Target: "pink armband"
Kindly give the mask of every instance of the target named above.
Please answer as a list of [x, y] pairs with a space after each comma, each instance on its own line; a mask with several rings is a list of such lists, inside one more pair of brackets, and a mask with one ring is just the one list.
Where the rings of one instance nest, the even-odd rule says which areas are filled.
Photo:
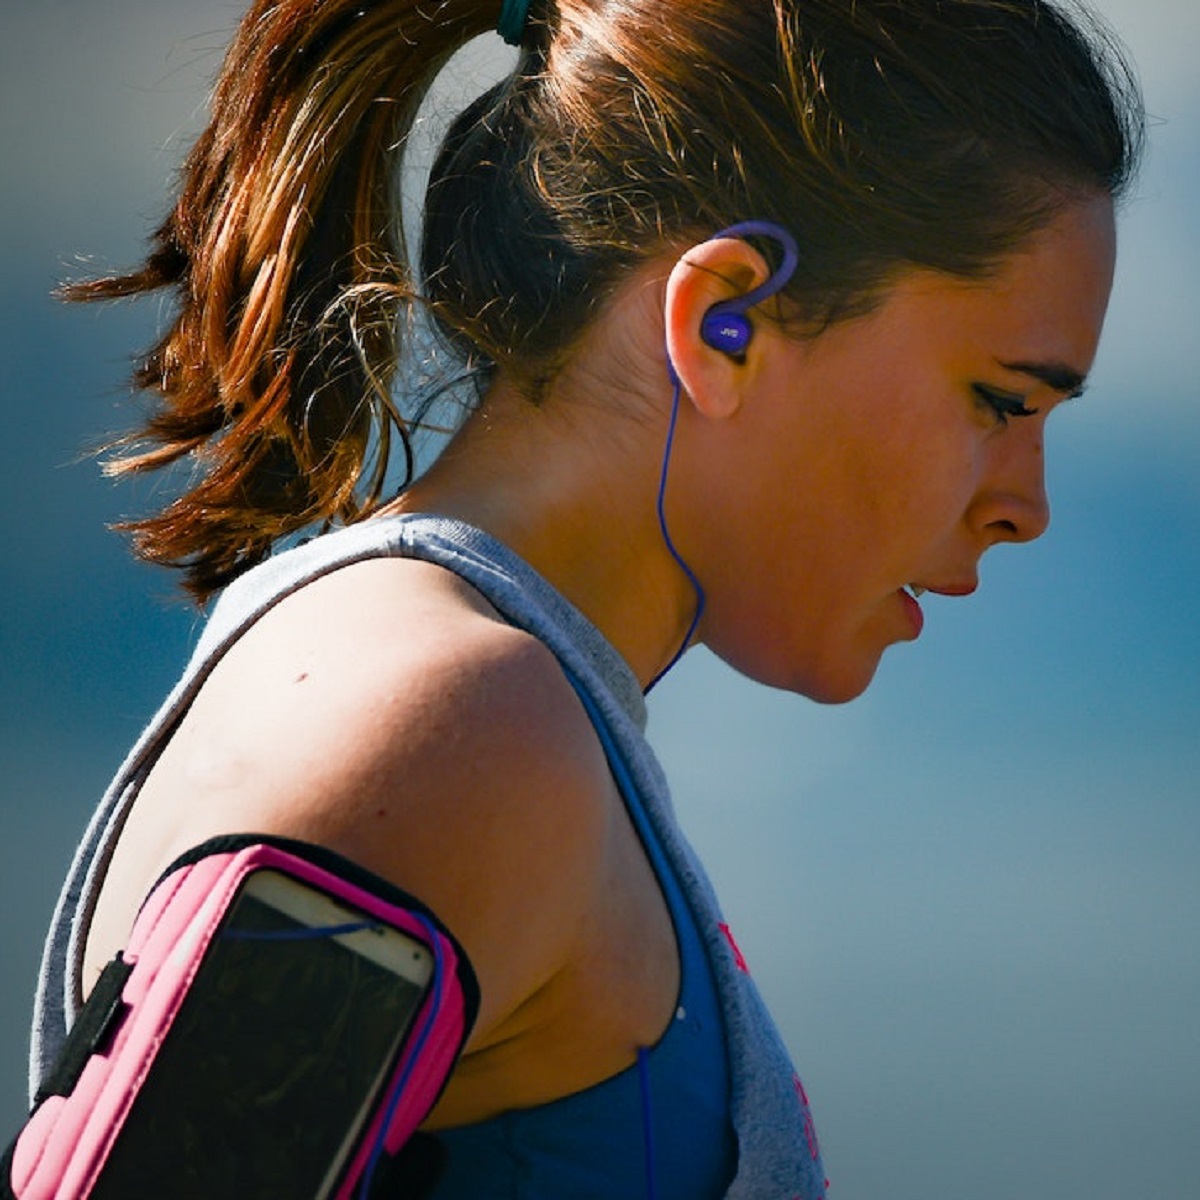
[[339, 1200], [369, 1196], [377, 1168], [383, 1175], [437, 1102], [479, 1011], [477, 982], [461, 948], [429, 910], [387, 882], [321, 847], [255, 834], [210, 840], [178, 860], [152, 890], [136, 919], [127, 948], [107, 967], [80, 1014], [31, 1115], [7, 1154], [0, 1191], [18, 1200], [105, 1200], [133, 1196]]

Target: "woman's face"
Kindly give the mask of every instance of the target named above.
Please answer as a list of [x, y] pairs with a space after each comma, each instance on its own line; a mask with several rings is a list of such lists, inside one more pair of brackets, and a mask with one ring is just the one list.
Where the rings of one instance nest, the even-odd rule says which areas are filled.
[[713, 650], [752, 677], [832, 703], [852, 699], [866, 688], [887, 645], [919, 636], [923, 615], [908, 587], [964, 596], [977, 587], [979, 560], [993, 544], [1036, 539], [1048, 525], [1043, 456], [1046, 418], [1081, 386], [1095, 355], [1112, 281], [1115, 239], [1112, 205], [1106, 196], [1072, 206], [987, 279], [975, 282], [919, 270], [903, 276], [869, 315], [837, 325], [809, 342], [789, 338], [760, 318], [754, 336], [763, 342], [746, 402], [726, 428], [717, 481], [709, 477], [693, 535], [700, 541], [709, 605], [700, 636]]

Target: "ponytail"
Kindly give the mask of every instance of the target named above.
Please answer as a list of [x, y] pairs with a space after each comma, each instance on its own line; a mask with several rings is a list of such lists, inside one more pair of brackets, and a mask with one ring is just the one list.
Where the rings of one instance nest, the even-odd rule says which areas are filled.
[[395, 199], [393, 149], [402, 147], [430, 82], [455, 50], [494, 25], [498, 13], [475, 0], [257, 0], [235, 35], [213, 93], [210, 122], [185, 161], [178, 201], [157, 234], [142, 270], [68, 286], [64, 295], [73, 300], [107, 299], [172, 288], [179, 304], [172, 326], [136, 368], [135, 383], [158, 396], [156, 409], [105, 469], [113, 474], [150, 471], [190, 456], [197, 470], [194, 485], [157, 515], [126, 523], [141, 557], [184, 568], [187, 589], [200, 600], [267, 555], [276, 540], [315, 523], [355, 519], [379, 499], [392, 438], [399, 436], [411, 475], [412, 455], [407, 425], [389, 397], [397, 350], [396, 320], [415, 289]]

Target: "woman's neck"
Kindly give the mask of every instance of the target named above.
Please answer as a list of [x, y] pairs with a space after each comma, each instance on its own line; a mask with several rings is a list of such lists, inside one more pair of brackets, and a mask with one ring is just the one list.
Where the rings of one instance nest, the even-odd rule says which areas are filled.
[[633, 417], [613, 406], [555, 394], [536, 406], [501, 378], [429, 470], [390, 507], [389, 511], [430, 511], [462, 520], [492, 535], [524, 559], [597, 626], [622, 655], [645, 687], [675, 654], [694, 614], [695, 594], [666, 549], [655, 511], [667, 421]]

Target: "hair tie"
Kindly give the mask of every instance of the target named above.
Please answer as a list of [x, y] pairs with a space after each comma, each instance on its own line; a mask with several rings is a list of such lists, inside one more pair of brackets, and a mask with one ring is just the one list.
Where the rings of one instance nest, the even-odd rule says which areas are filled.
[[501, 12], [496, 29], [505, 42], [516, 47], [521, 44], [528, 18], [531, 0], [503, 0]]

